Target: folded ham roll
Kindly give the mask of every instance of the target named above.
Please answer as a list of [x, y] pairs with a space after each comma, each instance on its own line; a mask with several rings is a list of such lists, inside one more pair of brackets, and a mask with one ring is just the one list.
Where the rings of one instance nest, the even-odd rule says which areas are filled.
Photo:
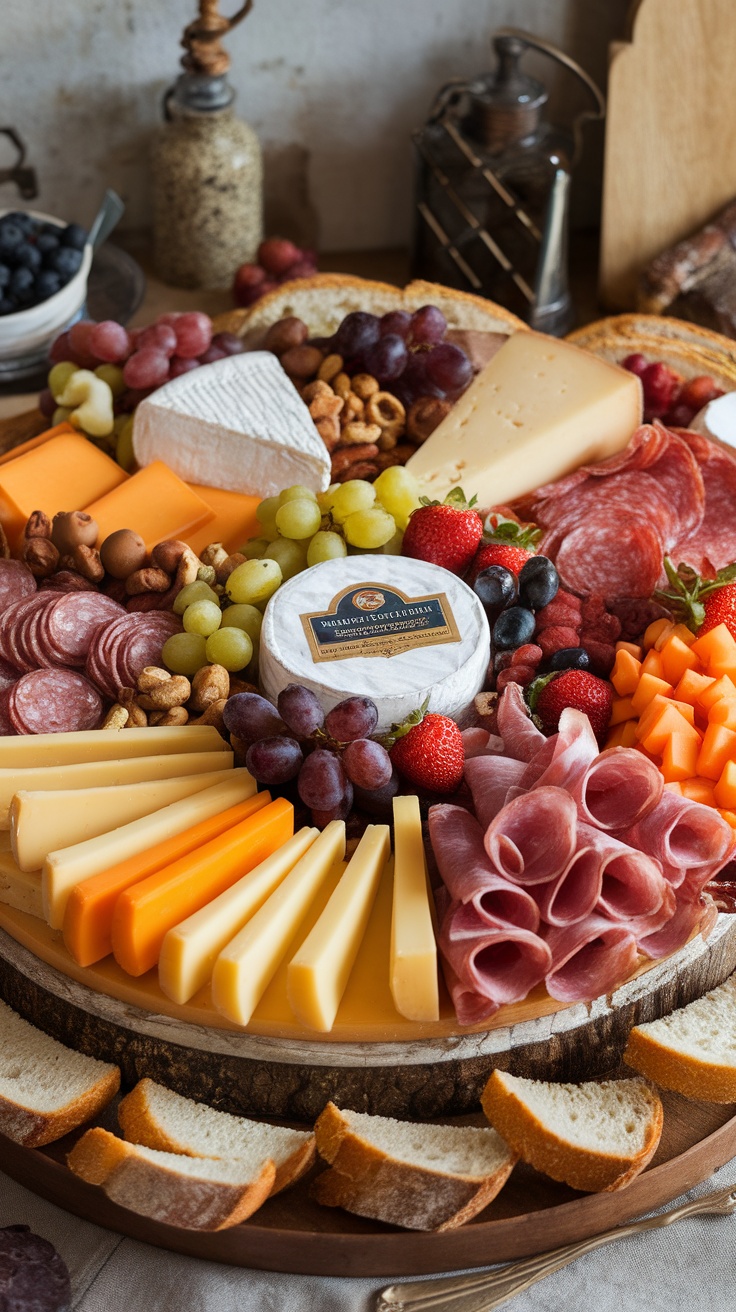
[[560, 715], [558, 732], [553, 737], [546, 739], [528, 763], [526, 769], [519, 782], [519, 787], [524, 790], [547, 786], [568, 789], [584, 774], [598, 754], [598, 745], [587, 715], [572, 708], [565, 708]]
[[440, 804], [429, 808], [429, 834], [438, 869], [452, 901], [471, 904], [482, 921], [489, 927], [514, 926], [533, 931], [538, 929], [539, 913], [535, 902], [528, 892], [504, 879], [492, 865], [485, 850], [483, 829], [469, 812], [458, 806], [447, 804]]
[[466, 760], [464, 777], [471, 791], [475, 811], [479, 822], [485, 831], [505, 804], [510, 789], [519, 784], [526, 768], [525, 763], [508, 757], [492, 755], [482, 755]]
[[577, 803], [582, 820], [603, 830], [615, 833], [629, 829], [640, 821], [657, 806], [663, 794], [664, 780], [656, 765], [640, 752], [632, 748], [616, 747], [606, 750], [590, 762], [585, 772], [574, 781], [570, 790]]
[[562, 873], [576, 850], [577, 809], [570, 795], [560, 788], [539, 787], [512, 800], [496, 816], [485, 833], [485, 848], [495, 869], [513, 883], [527, 887], [548, 882]]
[[698, 897], [692, 900], [680, 899], [678, 890], [678, 896], [673, 914], [663, 926], [651, 930], [638, 938], [638, 949], [651, 959], [657, 960], [667, 956], [684, 946], [698, 925], [703, 937], [707, 937], [718, 915], [717, 909], [710, 898]]
[[497, 722], [498, 734], [502, 737], [507, 754], [517, 760], [530, 761], [537, 750], [547, 741], [544, 734], [536, 727], [524, 699], [522, 687], [515, 683], [510, 683], [505, 688], [499, 704]]
[[714, 809], [665, 790], [656, 806], [635, 825], [619, 836], [626, 842], [660, 861], [665, 878], [676, 888], [682, 883], [687, 872], [702, 871], [705, 877], [704, 882], [713, 877], [733, 855], [736, 848], [736, 836], [730, 826]]
[[439, 943], [441, 954], [464, 987], [499, 1005], [523, 1000], [532, 988], [544, 980], [552, 961], [550, 949], [541, 937], [529, 931], [510, 926], [490, 928], [477, 914], [472, 905], [452, 904], [445, 915], [440, 928]]
[[551, 967], [546, 977], [547, 989], [551, 996], [561, 1001], [568, 1002], [593, 999], [610, 991], [630, 974], [637, 964], [638, 955], [636, 940], [630, 928], [621, 922], [615, 923], [597, 913], [593, 913], [580, 922], [564, 928], [549, 928], [544, 936], [552, 955]]

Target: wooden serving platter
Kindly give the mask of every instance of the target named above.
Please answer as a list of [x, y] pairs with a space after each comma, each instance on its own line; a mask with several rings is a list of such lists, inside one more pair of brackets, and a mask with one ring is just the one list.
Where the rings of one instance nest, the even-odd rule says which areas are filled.
[[[77, 1179], [64, 1164], [76, 1133], [43, 1150], [25, 1149], [0, 1135], [0, 1159], [4, 1171], [27, 1188], [79, 1217], [135, 1239], [190, 1256], [250, 1268], [315, 1275], [394, 1277], [438, 1273], [512, 1260], [592, 1236], [660, 1206], [699, 1183], [736, 1155], [736, 1108], [692, 1101], [664, 1092], [664, 1135], [652, 1165], [627, 1188], [615, 1193], [583, 1195], [540, 1175], [523, 1164], [517, 1165], [502, 1192], [478, 1218], [461, 1229], [439, 1233], [407, 1232], [318, 1205], [309, 1197], [309, 1178], [267, 1202], [248, 1222], [228, 1230], [206, 1233], [179, 1229], [148, 1220], [111, 1202], [100, 1189]], [[481, 1117], [465, 1117], [456, 1123], [481, 1124]]]

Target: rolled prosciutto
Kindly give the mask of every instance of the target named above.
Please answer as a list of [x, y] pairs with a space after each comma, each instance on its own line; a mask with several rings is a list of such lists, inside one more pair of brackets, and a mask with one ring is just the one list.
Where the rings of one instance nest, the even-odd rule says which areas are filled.
[[536, 727], [524, 700], [522, 687], [515, 683], [509, 683], [504, 690], [499, 703], [497, 719], [498, 732], [504, 741], [506, 753], [517, 760], [530, 761], [537, 750], [547, 741], [544, 734]]
[[475, 991], [460, 980], [446, 959], [441, 956], [440, 962], [445, 982], [453, 1004], [458, 1021], [462, 1025], [476, 1025], [488, 1020], [499, 1010], [499, 1004]]
[[[478, 917], [473, 907], [452, 904], [442, 922], [439, 935], [439, 950], [465, 989], [501, 1005], [523, 1000], [534, 986], [542, 982], [550, 968], [552, 960], [550, 948], [538, 934], [515, 927], [491, 928]], [[470, 928], [473, 917], [476, 921], [475, 932]]]
[[632, 748], [616, 747], [606, 750], [590, 762], [585, 772], [572, 783], [570, 791], [577, 803], [582, 820], [602, 830], [615, 833], [629, 829], [639, 822], [657, 806], [663, 794], [664, 780], [656, 765], [640, 752]]
[[495, 817], [485, 832], [485, 848], [494, 867], [511, 882], [527, 887], [544, 883], [561, 875], [576, 850], [577, 809], [570, 795], [560, 788], [539, 787], [508, 803]]
[[637, 964], [638, 955], [635, 937], [625, 924], [613, 922], [594, 912], [579, 923], [563, 928], [551, 928], [546, 931], [545, 938], [552, 955], [552, 966], [546, 977], [547, 989], [551, 996], [561, 1001], [570, 1002], [594, 999], [610, 991], [627, 978]]
[[492, 865], [484, 847], [484, 831], [472, 815], [461, 807], [449, 804], [441, 804], [429, 808], [429, 831], [432, 848], [442, 880], [452, 900], [461, 904], [469, 904], [488, 927], [514, 926], [533, 931], [538, 930], [539, 914], [536, 903], [528, 892], [504, 879]]
[[624, 841], [653, 857], [661, 863], [664, 876], [676, 889], [682, 883], [687, 872], [701, 871], [711, 879], [733, 855], [736, 848], [736, 834], [716, 810], [665, 790], [655, 808], [629, 830], [620, 835]]
[[543, 742], [528, 764], [518, 786], [523, 790], [547, 786], [568, 789], [584, 774], [598, 754], [598, 745], [587, 715], [572, 708], [565, 708], [560, 715], [558, 733]]
[[700, 925], [702, 935], [706, 937], [716, 920], [718, 912], [710, 897], [699, 896], [692, 900], [683, 900], [678, 896], [673, 914], [663, 926], [638, 938], [638, 946], [641, 952], [651, 959], [660, 959], [676, 951], [686, 943], [695, 929]]
[[482, 755], [466, 760], [464, 775], [472, 794], [474, 809], [479, 822], [485, 831], [505, 804], [509, 789], [518, 784], [526, 768], [525, 763], [508, 757], [492, 755]]

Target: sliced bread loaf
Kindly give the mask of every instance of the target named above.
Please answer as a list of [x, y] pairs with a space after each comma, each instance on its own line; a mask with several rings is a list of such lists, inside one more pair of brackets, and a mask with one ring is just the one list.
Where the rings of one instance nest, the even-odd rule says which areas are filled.
[[318, 1150], [333, 1167], [315, 1179], [313, 1194], [318, 1202], [409, 1229], [436, 1231], [456, 1228], [478, 1214], [497, 1194], [510, 1174], [517, 1157], [493, 1129], [405, 1123], [388, 1118], [341, 1110], [329, 1102], [315, 1125]]
[[119, 1067], [73, 1051], [28, 1023], [4, 1003], [0, 1001], [0, 1132], [24, 1146], [36, 1147], [50, 1143], [92, 1118], [114, 1098], [120, 1084]]
[[663, 1118], [662, 1101], [643, 1079], [565, 1084], [556, 1084], [517, 1077], [495, 1070], [482, 1095], [482, 1108], [491, 1123], [522, 1159], [550, 1177], [585, 1192], [615, 1191], [630, 1183], [651, 1160], [661, 1137]]
[[66, 1158], [70, 1169], [88, 1183], [100, 1186], [111, 1200], [124, 1207], [162, 1223], [186, 1229], [217, 1230], [236, 1225], [257, 1210], [269, 1195], [275, 1176], [274, 1163], [260, 1151], [234, 1161], [206, 1158], [194, 1158], [134, 1145], [101, 1128], [87, 1130]]
[[623, 1060], [634, 1069], [664, 1087], [694, 1098], [721, 1103], [736, 1102], [736, 973], [724, 984], [684, 1007], [658, 1020], [634, 1027], [630, 1033]]
[[277, 1170], [271, 1193], [277, 1193], [292, 1184], [309, 1170], [316, 1156], [315, 1137], [313, 1133], [259, 1123], [216, 1110], [171, 1091], [149, 1079], [144, 1077], [122, 1101], [118, 1110], [119, 1121], [126, 1140], [151, 1148], [190, 1156], [236, 1160], [259, 1151], [272, 1159]]

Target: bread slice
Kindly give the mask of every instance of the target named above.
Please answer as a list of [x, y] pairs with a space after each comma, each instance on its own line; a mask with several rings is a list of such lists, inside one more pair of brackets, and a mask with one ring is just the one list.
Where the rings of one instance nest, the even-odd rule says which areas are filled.
[[640, 313], [628, 313], [603, 318], [580, 327], [568, 335], [567, 340], [584, 347], [594, 338], [604, 335], [621, 339], [638, 338], [667, 339], [711, 351], [724, 356], [729, 361], [736, 363], [736, 342], [729, 337], [689, 321], [670, 316]]
[[337, 273], [320, 273], [308, 278], [291, 280], [264, 296], [251, 307], [218, 317], [216, 330], [234, 332], [243, 337], [248, 346], [258, 346], [270, 325], [287, 315], [295, 315], [307, 323], [311, 336], [331, 336], [348, 313], [359, 310], [379, 315], [398, 309], [413, 310], [430, 303], [442, 310], [451, 329], [509, 333], [526, 329], [527, 325], [506, 309], [484, 298], [423, 281], [413, 281], [404, 290], [390, 284]]
[[585, 326], [569, 335], [568, 341], [617, 365], [630, 354], [641, 354], [651, 363], [662, 361], [687, 379], [709, 374], [718, 386], [728, 391], [736, 390], [736, 343], [719, 334], [682, 320], [658, 316], [629, 314], [610, 317]]
[[635, 1070], [664, 1087], [693, 1098], [720, 1103], [736, 1102], [736, 973], [723, 984], [684, 1007], [658, 1020], [636, 1026], [631, 1030], [623, 1060]]
[[118, 1118], [126, 1140], [150, 1148], [177, 1153], [196, 1158], [203, 1157], [237, 1160], [259, 1151], [273, 1159], [276, 1173], [271, 1192], [275, 1194], [294, 1183], [310, 1169], [316, 1157], [315, 1133], [273, 1126], [234, 1116], [189, 1099], [144, 1077], [122, 1101], [118, 1110]]
[[92, 1118], [109, 1103], [120, 1087], [119, 1067], [73, 1051], [28, 1023], [4, 1003], [0, 1001], [0, 1132], [16, 1142], [29, 1147], [37, 1147], [53, 1142]]
[[590, 1192], [619, 1190], [631, 1182], [651, 1160], [661, 1137], [664, 1110], [658, 1094], [642, 1079], [564, 1084], [557, 1084], [521, 1078], [495, 1069], [482, 1095], [482, 1108], [491, 1123], [520, 1157], [538, 1170], [579, 1190]]
[[333, 1167], [315, 1180], [312, 1192], [318, 1202], [408, 1229], [434, 1231], [457, 1228], [479, 1213], [497, 1195], [510, 1174], [517, 1157], [493, 1129], [406, 1123], [383, 1117], [341, 1110], [329, 1102], [315, 1125], [318, 1150]]
[[258, 1149], [247, 1160], [225, 1161], [218, 1159], [189, 1157], [132, 1144], [101, 1128], [96, 1127], [85, 1132], [68, 1155], [67, 1162], [73, 1172], [88, 1183], [101, 1186], [109, 1198], [120, 1205], [159, 1222], [185, 1229], [217, 1230], [233, 1226], [252, 1215], [268, 1196], [275, 1178], [275, 1165]]

